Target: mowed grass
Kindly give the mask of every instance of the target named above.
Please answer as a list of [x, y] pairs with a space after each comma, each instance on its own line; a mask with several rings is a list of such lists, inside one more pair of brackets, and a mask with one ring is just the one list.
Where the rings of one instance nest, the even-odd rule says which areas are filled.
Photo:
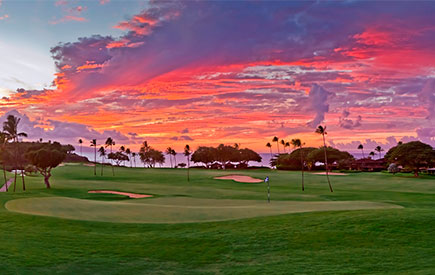
[[[325, 175], [306, 175], [306, 192], [300, 191], [300, 172], [260, 170], [244, 170], [236, 173], [261, 178], [270, 177], [272, 200], [270, 206], [279, 205], [304, 205], [296, 203], [336, 203], [353, 202], [353, 206], [361, 201], [401, 206], [404, 208], [330, 211], [287, 214], [271, 213], [257, 217], [215, 222], [166, 224], [127, 223], [75, 220], [10, 212], [4, 207], [18, 200], [54, 200], [62, 208], [71, 208], [75, 201], [107, 206], [119, 204], [152, 212], [156, 219], [162, 219], [165, 215], [159, 215], [163, 205], [178, 206], [185, 212], [209, 207], [207, 213], [239, 205], [248, 212], [252, 211], [249, 205], [267, 207], [265, 183], [248, 184], [212, 179], [216, 176], [235, 173], [230, 171], [191, 170], [191, 181], [187, 182], [185, 169], [169, 169], [117, 168], [114, 178], [109, 169], [105, 169], [105, 176], [93, 177], [93, 167], [68, 166], [56, 168], [52, 181], [53, 189], [45, 190], [41, 177], [26, 177], [28, 191], [22, 193], [20, 184], [16, 193], [0, 193], [0, 200], [3, 206], [0, 210], [1, 274], [44, 273], [147, 274], [244, 274], [248, 273], [301, 274], [435, 274], [435, 181], [433, 177], [419, 178], [397, 176], [381, 173], [359, 173], [346, 176], [331, 176], [334, 193], [329, 192]], [[99, 189], [151, 194], [156, 198], [133, 200], [123, 196], [106, 194], [88, 194], [89, 190]], [[129, 216], [130, 209], [119, 215]], [[141, 219], [140, 211], [133, 215]]]

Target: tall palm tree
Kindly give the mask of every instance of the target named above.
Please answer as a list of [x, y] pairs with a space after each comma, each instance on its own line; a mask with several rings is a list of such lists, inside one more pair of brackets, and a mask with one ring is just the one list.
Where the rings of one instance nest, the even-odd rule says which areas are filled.
[[363, 151], [364, 148], [362, 144], [361, 143], [358, 147], [358, 149], [360, 149], [362, 151], [363, 159], [365, 158], [364, 153], [364, 149]]
[[104, 160], [106, 153], [105, 148], [102, 146], [101, 146], [98, 151], [102, 160], [101, 161], [101, 176], [103, 176], [103, 174]]
[[294, 147], [295, 148], [299, 148], [300, 150], [301, 167], [302, 177], [302, 191], [304, 191], [304, 158], [302, 148], [303, 145], [300, 139], [293, 139], [292, 138], [291, 143]]
[[136, 167], [136, 153], [134, 152], [132, 152], [132, 155], [134, 163], [134, 167]]
[[283, 147], [284, 153], [285, 154], [286, 153], [285, 142], [282, 138], [281, 142], [280, 142]]
[[382, 148], [380, 147], [382, 146], [377, 146], [374, 150], [378, 152], [379, 154], [379, 159], [383, 158], [382, 157], [381, 152], [385, 150]]
[[80, 145], [80, 155], [83, 156], [82, 151], [82, 147], [83, 141], [84, 140], [80, 139], [78, 141]]
[[171, 169], [172, 167], [172, 149], [171, 147], [167, 147], [166, 152], [164, 152], [168, 155], [169, 155]]
[[1, 153], [2, 163], [3, 173], [5, 184], [6, 192], [8, 192], [7, 178], [6, 175], [6, 168], [5, 164], [6, 160], [6, 144], [8, 141], [8, 137], [6, 133], [2, 132], [0, 132], [0, 143]]
[[131, 169], [132, 167], [132, 162], [131, 155], [131, 151], [128, 147], [125, 151], [125, 153], [129, 156], [130, 164]]
[[272, 140], [272, 141], [277, 143], [277, 147], [278, 155], [280, 154], [279, 147], [279, 142], [278, 144], [279, 140], [278, 137], [275, 136]]
[[187, 178], [189, 182], [190, 180], [189, 172], [190, 164], [190, 160], [191, 150], [189, 145], [187, 144], [184, 148], [184, 156], [188, 157], [187, 158]]
[[[18, 125], [21, 119], [16, 117], [12, 115], [8, 115], [7, 119], [4, 123], [3, 126], [3, 130], [6, 134], [9, 140], [11, 140], [14, 144], [15, 142], [15, 166], [14, 187], [14, 193], [16, 189], [17, 170], [19, 165], [18, 161], [19, 155], [18, 149], [19, 151], [19, 137], [27, 137], [27, 134], [23, 132], [18, 133]], [[21, 171], [22, 177], [23, 191], [25, 191], [24, 171]]]
[[[114, 152], [113, 151], [113, 146], [115, 146], [115, 141], [110, 137], [109, 136], [106, 140], [105, 145], [106, 149], [108, 147], [110, 147], [110, 153]], [[113, 177], [115, 175], [114, 170], [113, 162], [111, 158], [111, 164]]]
[[97, 159], [96, 161], [97, 151], [97, 143], [96, 139], [93, 139], [89, 142], [91, 142], [90, 146], [93, 147], [94, 147], [94, 174], [96, 177], [96, 167]]
[[289, 152], [287, 153], [290, 153], [290, 142], [286, 142], [284, 146], [287, 147], [289, 147]]
[[373, 151], [369, 153], [369, 156], [374, 157], [375, 153]]
[[324, 126], [319, 125], [316, 130], [315, 133], [322, 135], [324, 146], [324, 152], [325, 162], [326, 174], [329, 186], [331, 192], [333, 192], [333, 190], [329, 179], [328, 166], [327, 156], [326, 145], [325, 135], [327, 135], [326, 128], [326, 126], [322, 127]]
[[272, 150], [272, 146], [269, 141], [266, 145], [266, 148], [267, 146], [270, 150], [270, 153], [272, 159], [273, 157]]
[[173, 148], [171, 151], [172, 156], [173, 154], [174, 162], [174, 168], [178, 167], [177, 166], [177, 164], [176, 157], [177, 153]]

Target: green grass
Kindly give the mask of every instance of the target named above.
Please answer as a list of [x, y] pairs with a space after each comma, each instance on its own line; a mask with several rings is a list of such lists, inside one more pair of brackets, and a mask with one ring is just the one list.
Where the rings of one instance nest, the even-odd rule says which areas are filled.
[[[191, 182], [187, 182], [185, 169], [143, 169], [117, 168], [115, 178], [106, 169], [107, 177], [93, 177], [93, 167], [69, 166], [56, 168], [53, 174], [51, 190], [45, 190], [41, 177], [26, 177], [28, 191], [22, 193], [20, 184], [16, 193], [0, 193], [0, 274], [74, 273], [111, 274], [255, 274], [259, 273], [280, 274], [435, 274], [435, 177], [413, 178], [381, 173], [357, 173], [346, 176], [331, 176], [334, 193], [329, 192], [325, 176], [306, 174], [306, 192], [300, 191], [300, 172], [260, 170], [247, 170], [236, 173], [261, 178], [270, 177], [273, 211], [267, 212], [265, 184], [245, 184], [224, 180], [213, 180], [215, 176], [234, 174], [234, 171], [191, 170]], [[330, 211], [282, 214], [292, 207], [306, 208], [319, 203], [326, 210], [335, 203], [358, 205], [360, 201], [400, 206], [404, 208]], [[47, 211], [74, 213], [73, 218], [103, 216], [111, 222], [89, 221], [16, 213], [5, 208], [17, 203], [31, 212], [48, 215]], [[156, 198], [131, 200], [123, 196], [106, 194], [89, 194], [88, 191], [99, 189], [151, 194]], [[178, 222], [191, 222], [222, 218], [228, 221], [167, 224], [137, 223], [118, 223], [124, 219], [139, 219], [143, 222], [168, 220], [171, 216]], [[168, 209], [181, 212], [167, 214]]]

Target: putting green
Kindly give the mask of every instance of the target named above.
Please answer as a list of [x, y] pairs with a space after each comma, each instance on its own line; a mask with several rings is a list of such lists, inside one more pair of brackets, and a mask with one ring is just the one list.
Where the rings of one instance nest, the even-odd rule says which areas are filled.
[[219, 221], [302, 212], [344, 210], [380, 209], [389, 208], [402, 208], [401, 206], [390, 204], [365, 201], [329, 201], [325, 202], [285, 201], [273, 201], [269, 204], [265, 201], [243, 200], [226, 200], [183, 198], [161, 198], [115, 202], [87, 200], [62, 197], [45, 197], [41, 198], [27, 198], [8, 201], [5, 206], [9, 211], [18, 213], [78, 220], [124, 223], [183, 223], [196, 222]]

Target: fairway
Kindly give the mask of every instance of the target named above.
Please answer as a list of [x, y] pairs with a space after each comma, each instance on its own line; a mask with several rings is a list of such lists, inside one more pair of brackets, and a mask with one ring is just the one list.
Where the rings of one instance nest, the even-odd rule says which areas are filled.
[[[110, 170], [103, 176], [93, 176], [93, 167], [81, 165], [66, 165], [53, 170], [52, 189], [46, 189], [41, 176], [26, 176], [27, 191], [23, 192], [19, 181], [15, 192], [0, 193], [0, 258], [4, 260], [0, 266], [0, 274], [69, 274], [74, 273], [99, 274], [273, 274], [435, 274], [435, 268], [435, 177], [414, 178], [405, 174], [396, 176], [386, 173], [350, 173], [346, 176], [331, 176], [334, 193], [329, 192], [326, 176], [305, 173], [305, 191], [301, 191], [301, 173], [266, 169], [232, 170], [190, 169], [190, 182], [184, 169], [152, 169], [116, 167], [114, 177]], [[267, 204], [267, 186], [264, 182], [252, 184], [239, 183], [232, 180], [219, 180], [214, 178], [235, 174], [259, 179], [270, 178], [271, 204]], [[145, 194], [153, 196], [146, 198], [130, 198], [124, 193]], [[118, 194], [88, 193], [93, 190], [111, 190]]]
[[78, 220], [129, 223], [183, 223], [198, 222], [219, 221], [275, 215], [293, 213], [321, 211], [401, 208], [397, 205], [364, 201], [306, 202], [278, 201], [269, 203], [265, 201], [245, 200], [226, 200], [179, 198], [162, 198], [142, 200], [142, 203], [132, 202], [111, 202], [77, 199], [61, 197], [49, 197], [45, 198], [38, 198], [20, 199], [9, 201], [5, 207], [10, 211], [21, 213]]

